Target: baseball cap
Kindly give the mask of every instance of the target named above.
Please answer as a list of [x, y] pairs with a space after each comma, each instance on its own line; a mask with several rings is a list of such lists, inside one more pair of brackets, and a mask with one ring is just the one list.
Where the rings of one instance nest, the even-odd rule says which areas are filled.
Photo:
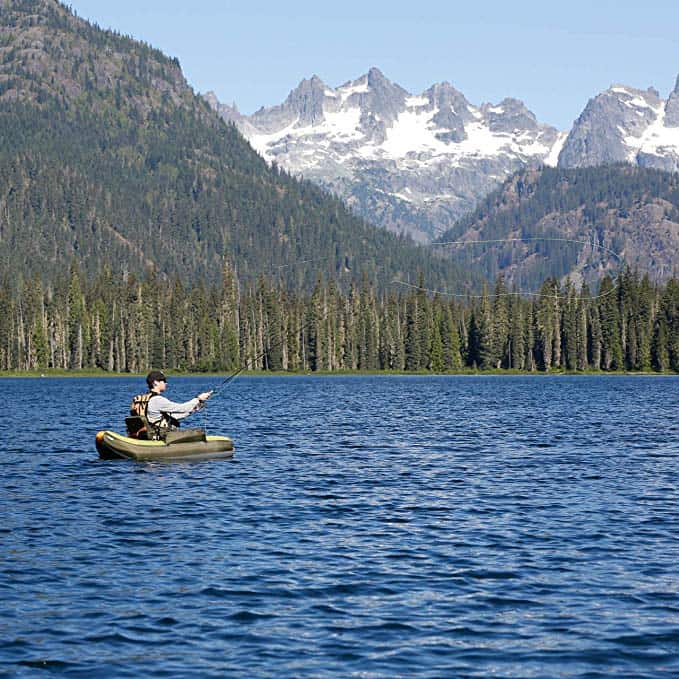
[[167, 379], [163, 372], [155, 370], [149, 373], [146, 378], [146, 381], [150, 389], [152, 387], [154, 382], [159, 381], [163, 381], [167, 382]]

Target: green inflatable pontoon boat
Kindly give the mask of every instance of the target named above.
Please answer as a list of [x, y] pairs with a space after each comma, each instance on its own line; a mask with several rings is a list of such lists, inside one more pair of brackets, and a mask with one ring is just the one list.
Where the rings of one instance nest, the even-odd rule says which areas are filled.
[[99, 431], [96, 436], [96, 445], [99, 455], [103, 459], [130, 459], [140, 461], [166, 461], [223, 459], [233, 457], [234, 445], [230, 438], [222, 436], [207, 436], [203, 434], [191, 436], [190, 432], [183, 433], [167, 441], [143, 440], [126, 436], [110, 431]]

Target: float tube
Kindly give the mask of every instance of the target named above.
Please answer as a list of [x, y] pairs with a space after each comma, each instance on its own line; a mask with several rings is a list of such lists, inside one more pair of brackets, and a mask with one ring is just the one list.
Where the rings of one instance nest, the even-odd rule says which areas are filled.
[[224, 459], [233, 457], [234, 445], [230, 438], [222, 436], [202, 436], [197, 440], [185, 440], [192, 437], [179, 437], [175, 440], [168, 442], [162, 441], [142, 440], [125, 436], [111, 431], [99, 431], [96, 436], [96, 446], [101, 459], [129, 459], [139, 461], [163, 461]]

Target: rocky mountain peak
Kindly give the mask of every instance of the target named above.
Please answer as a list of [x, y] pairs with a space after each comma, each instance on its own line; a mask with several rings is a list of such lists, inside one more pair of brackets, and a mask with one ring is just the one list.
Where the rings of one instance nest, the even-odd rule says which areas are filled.
[[563, 147], [558, 162], [561, 167], [593, 166], [618, 162], [624, 162], [671, 171], [679, 170], [679, 93], [676, 86], [666, 103], [655, 88], [650, 87], [644, 90], [617, 84], [590, 100], [582, 114], [576, 121]]
[[679, 75], [678, 77], [673, 91], [670, 95], [666, 106], [665, 117], [665, 125], [669, 127], [679, 127]]
[[462, 93], [457, 90], [448, 81], [432, 85], [422, 96], [429, 100], [429, 108], [435, 111], [432, 121], [438, 127], [443, 129], [435, 135], [440, 141], [458, 143], [467, 139], [467, 133], [465, 129], [465, 123], [475, 119], [471, 106]]
[[383, 127], [388, 127], [405, 108], [405, 101], [408, 96], [408, 92], [385, 77], [378, 68], [372, 67], [367, 74], [353, 82], [350, 86], [354, 91], [347, 100], [349, 104], [358, 106], [361, 110], [364, 119], [370, 117], [376, 121], [381, 122]]
[[371, 67], [368, 72], [366, 76], [368, 87], [372, 89], [376, 89], [382, 87], [388, 87], [391, 83], [384, 75], [379, 68], [375, 67]]
[[592, 166], [620, 162], [634, 162], [639, 145], [633, 141], [642, 137], [644, 133], [657, 119], [663, 107], [663, 103], [658, 92], [652, 88], [642, 90], [622, 85], [613, 85], [609, 89], [590, 100], [571, 131], [559, 157], [559, 165], [566, 167]]
[[303, 79], [297, 87], [288, 96], [285, 103], [289, 109], [298, 115], [300, 125], [315, 125], [320, 123], [324, 120], [323, 111], [323, 103], [327, 87], [317, 75], [313, 75], [310, 79]]
[[470, 120], [474, 117], [471, 111], [471, 106], [463, 94], [459, 91], [448, 81], [432, 85], [423, 95], [429, 99], [430, 107], [441, 109], [449, 109], [457, 116], [464, 120]]
[[496, 105], [485, 104], [482, 108], [483, 115], [490, 129], [496, 132], [501, 132], [510, 133], [522, 130], [529, 130], [534, 131], [538, 129], [539, 125], [537, 120], [534, 115], [525, 105], [522, 101], [514, 98], [506, 98]]

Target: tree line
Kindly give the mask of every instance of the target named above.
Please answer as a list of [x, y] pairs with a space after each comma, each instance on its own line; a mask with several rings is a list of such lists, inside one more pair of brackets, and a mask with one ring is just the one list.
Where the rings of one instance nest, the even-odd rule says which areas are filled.
[[186, 285], [179, 279], [101, 272], [95, 279], [85, 278], [75, 266], [50, 285], [35, 278], [18, 286], [6, 279], [0, 286], [0, 371], [100, 369], [111, 372], [144, 372], [152, 367], [178, 371], [233, 371], [243, 366], [250, 370], [279, 371], [414, 371], [451, 372], [469, 369], [535, 371], [679, 371], [679, 279], [673, 278], [661, 285], [629, 270], [602, 279], [595, 294], [583, 286], [548, 278], [534, 295], [523, 296], [509, 289], [501, 278], [477, 296], [452, 297], [427, 290], [422, 275], [418, 285], [395, 287], [382, 291], [366, 276], [343, 287], [319, 274], [312, 292], [294, 292], [283, 283], [263, 277], [246, 284], [226, 265], [219, 283]]

